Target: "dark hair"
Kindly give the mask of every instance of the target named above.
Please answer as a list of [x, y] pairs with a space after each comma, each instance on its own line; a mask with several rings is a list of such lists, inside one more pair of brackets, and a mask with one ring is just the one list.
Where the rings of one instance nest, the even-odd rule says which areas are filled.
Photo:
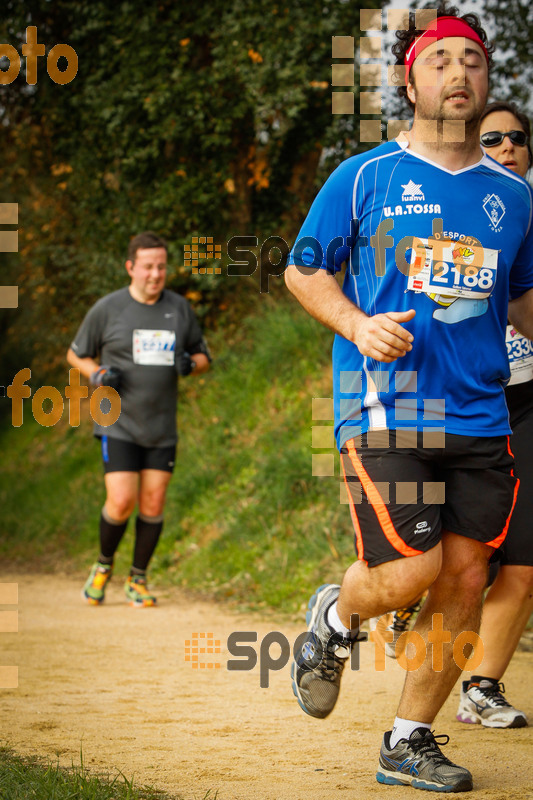
[[[495, 48], [488, 40], [487, 34], [481, 26], [480, 18], [476, 14], [468, 13], [459, 17], [459, 9], [454, 6], [448, 6], [445, 0], [436, 7], [430, 3], [425, 6], [423, 10], [431, 11], [436, 10], [436, 17], [449, 16], [456, 17], [468, 24], [478, 35], [486, 48], [488, 56], [488, 66], [489, 74], [493, 64], [492, 54]], [[405, 30], [397, 30], [395, 34], [397, 40], [391, 49], [393, 54], [396, 58], [396, 66], [403, 66], [406, 53], [416, 38], [424, 32], [424, 28], [417, 29], [415, 11], [410, 11], [409, 16], [409, 28]], [[414, 109], [414, 105], [407, 96], [406, 86], [397, 86], [397, 94], [407, 102], [411, 109]]]
[[166, 242], [160, 237], [152, 231], [146, 231], [137, 235], [131, 239], [128, 248], [128, 260], [135, 261], [136, 255], [138, 249], [163, 248], [168, 252], [168, 247]]
[[481, 116], [480, 121], [486, 118], [490, 113], [503, 111], [510, 113], [517, 119], [528, 138], [527, 142], [528, 158], [528, 170], [533, 163], [533, 154], [531, 148], [530, 137], [531, 133], [529, 117], [521, 112], [513, 102], [503, 101], [495, 101], [488, 104], [485, 108]]

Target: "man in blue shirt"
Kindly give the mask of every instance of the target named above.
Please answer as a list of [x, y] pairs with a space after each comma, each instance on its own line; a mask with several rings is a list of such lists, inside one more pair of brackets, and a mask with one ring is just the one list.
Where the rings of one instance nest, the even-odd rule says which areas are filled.
[[[285, 282], [305, 308], [336, 333], [333, 354], [335, 429], [350, 502], [358, 560], [348, 568], [341, 586], [325, 585], [312, 596], [307, 617], [310, 633], [292, 665], [293, 688], [301, 708], [316, 718], [328, 716], [337, 700], [342, 672], [363, 620], [412, 604], [429, 587], [428, 597], [414, 628], [425, 644], [419, 668], [408, 672], [393, 729], [384, 735], [377, 778], [381, 782], [439, 791], [466, 791], [472, 789], [472, 775], [443, 756], [430, 728], [465, 664], [455, 662], [452, 646], [461, 632], [478, 630], [489, 556], [505, 537], [518, 486], [509, 445], [509, 420], [502, 387], [510, 376], [505, 343], [506, 315], [525, 335], [533, 337], [533, 199], [528, 184], [484, 155], [479, 145], [479, 120], [486, 103], [492, 49], [475, 15], [459, 16], [444, 7], [427, 29], [398, 32], [394, 52], [406, 75], [405, 93], [414, 110], [414, 125], [404, 137], [347, 160], [332, 174], [316, 198], [290, 256]], [[443, 615], [442, 670], [431, 660], [435, 658], [434, 615]], [[333, 275], [345, 261], [347, 268], [342, 290]]]

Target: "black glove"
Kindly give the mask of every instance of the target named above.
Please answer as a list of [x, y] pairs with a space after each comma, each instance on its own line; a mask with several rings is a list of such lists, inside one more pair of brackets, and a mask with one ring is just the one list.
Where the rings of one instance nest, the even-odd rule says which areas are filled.
[[186, 376], [190, 374], [197, 366], [195, 361], [191, 357], [189, 353], [183, 352], [179, 359], [178, 370], [178, 374], [182, 376]]
[[120, 388], [122, 377], [122, 372], [116, 367], [102, 365], [91, 375], [90, 380], [91, 385], [95, 387], [104, 386], [108, 386], [118, 391]]

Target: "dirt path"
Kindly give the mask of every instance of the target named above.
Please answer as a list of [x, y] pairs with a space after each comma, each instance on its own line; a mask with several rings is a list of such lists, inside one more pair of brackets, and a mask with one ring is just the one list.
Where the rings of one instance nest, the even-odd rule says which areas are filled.
[[[4, 576], [1, 581], [19, 583], [19, 633], [1, 633], [0, 664], [19, 666], [19, 689], [0, 689], [0, 740], [20, 753], [47, 756], [67, 766], [78, 762], [81, 746], [85, 765], [104, 771], [118, 769], [141, 784], [149, 784], [190, 800], [201, 800], [208, 789], [219, 790], [219, 800], [308, 800], [413, 797], [415, 789], [381, 786], [374, 780], [382, 732], [390, 727], [405, 672], [387, 658], [385, 673], [374, 670], [374, 644], [361, 644], [361, 670], [345, 676], [339, 705], [326, 721], [310, 719], [298, 707], [290, 687], [289, 666], [270, 674], [270, 688], [259, 688], [259, 667], [249, 672], [227, 670], [227, 636], [233, 631], [258, 631], [258, 645], [270, 630], [282, 630], [291, 643], [303, 627], [233, 615], [213, 604], [192, 603], [179, 592], [159, 592], [160, 608], [135, 610], [125, 604], [120, 580], [111, 583], [105, 607], [89, 608], [80, 601], [80, 582], [66, 577]], [[513, 800], [533, 798], [531, 763], [533, 729], [494, 731], [456, 723], [457, 688], [437, 719], [436, 731], [452, 735], [445, 754], [472, 769], [476, 793], [461, 796]], [[505, 676], [510, 698], [533, 719], [533, 653], [519, 652]], [[185, 642], [198, 632], [212, 632], [221, 643], [222, 654], [200, 656], [206, 663], [218, 661], [222, 667], [195, 669], [185, 659]], [[272, 646], [273, 658], [280, 652]]]

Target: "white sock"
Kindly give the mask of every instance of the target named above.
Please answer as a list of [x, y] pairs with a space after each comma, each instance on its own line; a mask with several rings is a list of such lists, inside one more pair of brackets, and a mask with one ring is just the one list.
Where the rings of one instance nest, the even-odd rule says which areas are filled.
[[412, 732], [417, 728], [423, 727], [429, 730], [431, 729], [431, 724], [423, 722], [415, 721], [396, 717], [394, 723], [390, 737], [390, 748], [392, 749], [400, 739], [409, 739]]
[[329, 625], [333, 630], [342, 634], [347, 638], [350, 634], [350, 629], [346, 628], [341, 621], [338, 614], [337, 607], [337, 601], [335, 601], [329, 608], [327, 612], [327, 621]]

